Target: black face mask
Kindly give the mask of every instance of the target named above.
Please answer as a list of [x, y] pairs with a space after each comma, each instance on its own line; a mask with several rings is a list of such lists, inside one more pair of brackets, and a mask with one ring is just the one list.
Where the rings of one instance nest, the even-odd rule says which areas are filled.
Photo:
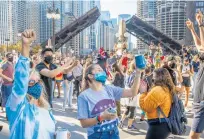
[[44, 58], [44, 61], [48, 64], [52, 63], [53, 59], [53, 57], [52, 56], [48, 56]]
[[172, 70], [173, 69], [177, 68], [177, 64], [176, 63], [173, 63], [169, 64], [169, 66]]
[[8, 59], [9, 62], [13, 62], [13, 57], [11, 57], [9, 58]]

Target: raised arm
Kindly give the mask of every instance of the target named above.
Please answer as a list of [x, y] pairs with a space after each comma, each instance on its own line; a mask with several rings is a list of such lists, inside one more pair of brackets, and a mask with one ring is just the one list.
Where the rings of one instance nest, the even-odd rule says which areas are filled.
[[190, 30], [194, 41], [197, 48], [198, 49], [200, 50], [201, 46], [201, 41], [196, 32], [195, 31], [193, 24], [193, 23], [189, 18], [187, 22], [186, 20], [186, 24], [189, 29]]
[[70, 61], [66, 61], [68, 62], [66, 64], [62, 66], [57, 68], [57, 69], [52, 70], [46, 69], [46, 68], [39, 71], [41, 75], [42, 74], [44, 76], [51, 78], [53, 78], [57, 76], [57, 75], [61, 73], [66, 74], [72, 71], [74, 67], [78, 64], [78, 61], [74, 60], [76, 61], [74, 61], [70, 59]]
[[136, 76], [135, 76], [133, 85], [132, 85], [131, 89], [124, 89], [123, 96], [121, 97], [133, 97], [137, 95], [138, 93], [139, 87], [140, 85], [141, 71], [137, 70], [136, 72]]
[[30, 63], [29, 57], [30, 45], [33, 40], [35, 40], [35, 35], [34, 31], [30, 30], [26, 30], [26, 31], [22, 33], [22, 50], [21, 55], [17, 63], [15, 68], [14, 85], [12, 90], [12, 94], [10, 96], [9, 100], [8, 100], [6, 108], [12, 111], [16, 111], [16, 110], [21, 103], [25, 100], [25, 98], [28, 88], [29, 77]]
[[200, 34], [201, 45], [201, 49], [204, 50], [204, 27], [202, 23], [203, 23], [203, 15], [201, 11], [199, 11], [196, 15], [196, 19], [198, 23]]

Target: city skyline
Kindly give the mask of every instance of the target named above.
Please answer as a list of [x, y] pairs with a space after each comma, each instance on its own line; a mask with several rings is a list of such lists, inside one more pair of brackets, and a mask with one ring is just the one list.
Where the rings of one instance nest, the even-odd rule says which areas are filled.
[[[149, 24], [155, 27], [170, 37], [178, 41], [184, 40], [192, 38], [192, 37], [188, 35], [185, 38], [186, 31], [185, 22], [187, 18], [188, 14], [186, 11], [187, 5], [187, 1], [172, 1], [174, 2], [167, 1], [145, 0], [140, 0], [136, 1], [130, 0], [120, 0], [117, 2], [114, 0], [106, 1], [108, 0], [78, 1], [72, 0], [66, 1], [54, 1], [54, 8], [58, 9], [61, 17], [53, 23], [53, 19], [48, 19], [47, 14], [47, 9], [53, 6], [53, 1], [33, 0], [35, 1], [9, 1], [5, 2], [1, 1], [0, 10], [1, 23], [0, 28], [1, 31], [0, 36], [0, 44], [15, 44], [19, 39], [17, 34], [28, 28], [34, 29], [37, 33], [37, 41], [34, 43], [43, 43], [52, 36], [53, 36], [53, 32], [58, 32], [64, 27], [72, 21], [81, 16], [91, 9], [97, 6], [101, 12], [101, 17], [92, 25], [81, 32], [72, 39], [71, 47], [75, 52], [78, 55], [86, 49], [96, 50], [101, 47], [106, 47], [110, 49], [110, 45], [117, 42], [108, 42], [102, 43], [103, 39], [111, 39], [107, 37], [102, 37], [99, 35], [105, 36], [109, 34], [113, 35], [112, 39], [114, 40], [115, 35], [114, 32], [117, 32], [118, 27], [117, 26], [121, 19], [126, 20], [136, 13], [137, 16]], [[196, 7], [191, 9], [194, 14], [197, 12], [200, 7], [203, 12], [204, 1], [195, 1], [190, 3]], [[130, 36], [128, 42], [133, 42], [133, 44], [137, 44], [137, 48], [145, 49], [144, 44], [139, 41], [136, 42], [136, 38]], [[65, 22], [65, 18], [71, 20]], [[112, 7], [112, 3], [115, 3], [114, 8]], [[106, 44], [110, 44], [107, 46], [102, 46]], [[191, 19], [193, 14], [192, 13], [190, 17]], [[130, 7], [126, 8], [129, 4]], [[124, 8], [120, 8], [121, 5]]]

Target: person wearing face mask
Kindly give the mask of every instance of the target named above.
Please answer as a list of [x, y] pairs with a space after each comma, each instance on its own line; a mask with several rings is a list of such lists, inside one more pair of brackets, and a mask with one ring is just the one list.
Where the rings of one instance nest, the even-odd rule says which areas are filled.
[[43, 86], [43, 82], [40, 79], [40, 75], [34, 70], [30, 70], [30, 61], [29, 57], [30, 45], [33, 40], [35, 40], [35, 32], [31, 30], [27, 30], [22, 33], [22, 55], [20, 56], [15, 68], [15, 78], [12, 92], [7, 102], [6, 107], [6, 112], [8, 116], [10, 133], [10, 139], [54, 139], [55, 133], [55, 124], [56, 122], [52, 113], [50, 110], [50, 106], [45, 97], [45, 90]]
[[71, 71], [78, 63], [78, 61], [73, 61], [73, 59], [70, 59], [67, 63], [62, 66], [58, 67], [54, 64], [53, 63], [53, 50], [50, 48], [46, 48], [41, 52], [42, 58], [43, 56], [43, 61], [36, 66], [36, 70], [40, 72], [41, 78], [44, 83], [46, 90], [46, 91], [48, 95], [48, 100], [52, 108], [53, 90], [54, 92], [53, 85], [53, 81], [56, 76], [61, 73], [65, 74]]
[[12, 53], [9, 53], [6, 55], [7, 61], [5, 64], [3, 64], [0, 70], [0, 76], [3, 80], [2, 87], [1, 86], [2, 96], [2, 107], [5, 107], [7, 101], [12, 91], [14, 75], [14, 68], [13, 61], [13, 57]]
[[85, 82], [85, 85], [83, 89], [83, 92], [79, 94], [78, 101], [78, 118], [83, 128], [87, 128], [88, 138], [89, 139], [97, 139], [104, 138], [115, 139], [119, 139], [118, 122], [117, 114], [116, 109], [116, 105], [115, 100], [119, 100], [122, 97], [133, 97], [137, 95], [140, 82], [141, 71], [137, 70], [133, 85], [130, 89], [124, 89], [119, 87], [111, 86], [104, 86], [105, 81], [106, 83], [107, 76], [103, 69], [97, 64], [91, 64], [86, 70], [84, 78]]

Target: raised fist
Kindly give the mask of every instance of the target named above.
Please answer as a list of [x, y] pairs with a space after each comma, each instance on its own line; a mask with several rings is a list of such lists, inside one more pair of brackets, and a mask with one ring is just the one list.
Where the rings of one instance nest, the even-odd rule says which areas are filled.
[[193, 28], [193, 24], [191, 20], [189, 18], [187, 22], [186, 20], [186, 24], [187, 26], [191, 31]]
[[36, 40], [36, 35], [34, 31], [30, 29], [29, 30], [25, 30], [22, 34], [22, 43], [25, 44], [29, 44], [29, 46], [32, 42], [32, 41]]
[[199, 26], [201, 24], [203, 19], [203, 15], [201, 11], [199, 10], [197, 14], [196, 15], [196, 20], [198, 23]]

